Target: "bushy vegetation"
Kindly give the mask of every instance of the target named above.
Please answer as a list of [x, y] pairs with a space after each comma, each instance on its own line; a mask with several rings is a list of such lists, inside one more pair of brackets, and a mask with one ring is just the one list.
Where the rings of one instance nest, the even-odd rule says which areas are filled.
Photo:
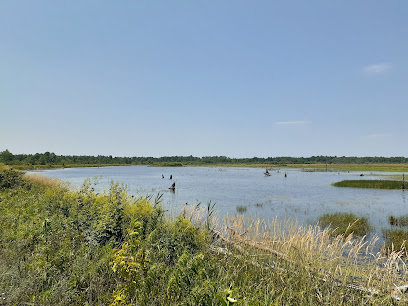
[[23, 186], [29, 187], [29, 186], [26, 181], [22, 178], [22, 174], [19, 172], [15, 171], [11, 169], [0, 170], [0, 191], [6, 190], [7, 189], [11, 189]]
[[385, 180], [343, 180], [343, 181], [332, 184], [334, 185], [332, 186], [341, 187], [365, 188], [387, 189], [402, 189], [403, 182], [401, 181]]
[[393, 285], [407, 282], [404, 267], [398, 254], [390, 260], [381, 255], [359, 261], [360, 256], [373, 253], [373, 244], [342, 236], [331, 238], [328, 231], [315, 227], [301, 227], [291, 222], [266, 224], [237, 217], [227, 219], [216, 228], [212, 215], [214, 207], [209, 204], [207, 209], [191, 208], [178, 217], [169, 218], [160, 205], [160, 197], [131, 197], [123, 187], [114, 182], [104, 194], [95, 193], [93, 180], [88, 180], [79, 191], [71, 191], [46, 179], [33, 178], [29, 180], [16, 171], [1, 172], [0, 211], [0, 291], [5, 305], [261, 305], [307, 305], [330, 304], [359, 305], [398, 304], [398, 300], [391, 296]]
[[332, 229], [331, 235], [333, 236], [344, 235], [348, 235], [352, 234], [356, 236], [360, 236], [361, 237], [367, 235], [371, 227], [366, 217], [358, 217], [351, 213], [335, 213], [333, 214], [325, 214], [320, 216], [319, 220], [320, 224], [324, 227], [330, 226]]

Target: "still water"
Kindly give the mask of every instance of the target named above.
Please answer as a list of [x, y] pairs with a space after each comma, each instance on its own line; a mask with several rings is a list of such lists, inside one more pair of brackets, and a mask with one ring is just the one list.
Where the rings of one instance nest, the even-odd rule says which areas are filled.
[[[349, 212], [368, 218], [376, 233], [380, 234], [382, 228], [389, 228], [388, 219], [390, 215], [399, 216], [408, 213], [408, 204], [406, 198], [407, 191], [346, 188], [335, 187], [330, 184], [346, 179], [379, 179], [371, 173], [359, 172], [306, 172], [296, 169], [283, 169], [270, 171], [271, 177], [263, 176], [264, 169], [254, 168], [214, 167], [170, 167], [126, 166], [122, 167], [76, 168], [40, 171], [42, 175], [67, 181], [79, 187], [86, 178], [100, 177], [98, 187], [100, 191], [107, 189], [111, 180], [125, 184], [129, 193], [140, 196], [163, 193], [163, 207], [173, 212], [179, 212], [185, 203], [192, 205], [199, 203], [206, 205], [210, 201], [216, 204], [217, 215], [222, 216], [226, 214], [240, 214], [237, 210], [238, 205], [247, 207], [245, 214], [267, 218], [273, 218], [277, 216], [281, 219], [290, 218], [305, 224], [315, 224], [318, 220], [319, 216], [326, 213]], [[168, 188], [174, 181], [176, 185], [176, 192], [170, 192]], [[365, 177], [360, 177], [360, 173], [365, 173]]]

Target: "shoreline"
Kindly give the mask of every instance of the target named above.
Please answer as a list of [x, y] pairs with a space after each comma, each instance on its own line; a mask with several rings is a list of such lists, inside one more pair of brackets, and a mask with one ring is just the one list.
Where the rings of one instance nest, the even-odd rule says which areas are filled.
[[282, 165], [262, 163], [263, 164], [253, 163], [232, 163], [198, 164], [192, 163], [180, 164], [182, 165], [154, 164], [75, 164], [63, 165], [59, 164], [53, 165], [5, 165], [0, 168], [10, 168], [18, 170], [48, 170], [66, 168], [100, 167], [133, 166], [173, 167], [235, 167], [258, 168], [262, 168], [279, 169], [283, 168], [288, 169], [301, 169], [308, 170], [311, 172], [316, 171], [320, 172], [331, 171], [367, 171], [390, 172], [408, 172], [408, 164], [328, 164], [326, 167], [326, 164], [286, 164]]

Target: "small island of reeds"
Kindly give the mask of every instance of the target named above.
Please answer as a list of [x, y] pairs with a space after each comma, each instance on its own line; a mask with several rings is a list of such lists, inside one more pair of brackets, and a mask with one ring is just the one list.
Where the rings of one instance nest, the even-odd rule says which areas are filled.
[[366, 188], [387, 189], [404, 189], [403, 186], [403, 182], [401, 181], [389, 180], [345, 180], [331, 184], [336, 187], [343, 187], [362, 188]]
[[363, 217], [358, 217], [351, 213], [336, 213], [332, 214], [326, 214], [322, 215], [319, 219], [320, 224], [324, 227], [331, 227], [331, 236], [346, 235], [350, 235], [352, 232], [355, 236], [359, 236], [361, 237], [367, 235], [371, 228], [370, 224], [368, 222], [367, 218]]

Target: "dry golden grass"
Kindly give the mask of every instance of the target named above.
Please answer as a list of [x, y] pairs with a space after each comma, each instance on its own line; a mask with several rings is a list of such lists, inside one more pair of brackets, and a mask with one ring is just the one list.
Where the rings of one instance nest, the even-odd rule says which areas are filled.
[[24, 178], [36, 185], [53, 188], [63, 187], [67, 187], [67, 184], [63, 181], [56, 178], [49, 178], [44, 176], [40, 174], [26, 174], [25, 173]]
[[285, 219], [282, 223], [277, 218], [269, 222], [248, 219], [243, 216], [235, 216], [224, 219], [221, 234], [236, 243], [243, 244], [259, 250], [271, 252], [289, 262], [306, 267], [323, 279], [335, 279], [344, 284], [359, 286], [373, 292], [385, 290], [391, 293], [394, 288], [408, 283], [407, 275], [407, 269], [403, 250], [395, 250], [388, 254], [381, 251], [375, 251], [378, 238], [374, 236], [371, 240], [361, 239], [354, 239], [352, 235], [332, 238], [328, 229], [323, 229], [318, 225], [301, 226], [291, 220]]
[[[396, 299], [404, 299], [403, 292], [408, 282], [406, 259], [404, 250], [392, 250], [388, 252], [381, 250], [378, 246], [378, 237], [374, 236], [370, 241], [365, 238], [355, 239], [352, 235], [332, 237], [330, 229], [324, 229], [318, 225], [300, 225], [295, 221], [288, 219], [281, 221], [277, 217], [269, 222], [244, 216], [226, 216], [221, 222], [214, 217], [210, 217], [210, 223], [219, 238], [239, 249], [241, 254], [246, 252], [253, 263], [258, 265], [266, 255], [275, 255], [278, 262], [283, 260], [294, 269], [301, 267], [322, 281], [333, 280], [340, 286], [351, 288], [370, 294], [375, 295], [379, 293], [392, 295]], [[198, 225], [206, 224], [206, 208], [194, 209], [190, 207], [184, 207], [184, 215]]]
[[0, 170], [10, 170], [14, 168], [12, 167], [7, 165], [1, 164], [0, 165]]

